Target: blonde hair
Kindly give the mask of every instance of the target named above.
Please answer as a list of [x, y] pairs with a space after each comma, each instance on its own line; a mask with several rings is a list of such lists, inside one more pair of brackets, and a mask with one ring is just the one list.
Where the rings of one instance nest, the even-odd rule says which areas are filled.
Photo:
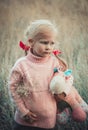
[[36, 20], [30, 23], [30, 24], [26, 30], [25, 32], [25, 36], [26, 40], [33, 39], [39, 34], [41, 35], [41, 34], [49, 32], [53, 32], [56, 36], [57, 35], [57, 31], [58, 32], [56, 27], [55, 24], [51, 23], [49, 20], [43, 19], [39, 19], [41, 20]]
[[66, 71], [68, 68], [67, 62], [62, 58], [58, 56], [56, 56], [59, 62], [60, 66], [60, 70], [62, 71]]

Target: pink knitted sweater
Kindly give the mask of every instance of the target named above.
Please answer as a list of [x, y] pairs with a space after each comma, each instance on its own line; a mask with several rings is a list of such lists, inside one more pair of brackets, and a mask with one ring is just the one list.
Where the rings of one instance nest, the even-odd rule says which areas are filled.
[[[55, 67], [59, 67], [59, 63], [57, 59], [53, 56], [51, 56], [44, 58], [39, 57], [35, 56], [29, 51], [27, 56], [21, 58], [17, 61], [12, 69], [10, 76], [10, 91], [13, 99], [16, 105], [17, 111], [16, 109], [15, 117], [15, 121], [22, 125], [33, 126], [44, 128], [52, 128], [55, 126], [56, 118], [56, 110], [57, 112], [56, 102], [52, 94], [50, 93], [49, 88], [49, 84], [51, 79], [53, 75], [53, 70]], [[23, 116], [27, 114], [29, 111], [30, 110], [37, 115], [38, 119], [38, 120], [32, 123], [33, 124], [28, 123], [23, 120]]]

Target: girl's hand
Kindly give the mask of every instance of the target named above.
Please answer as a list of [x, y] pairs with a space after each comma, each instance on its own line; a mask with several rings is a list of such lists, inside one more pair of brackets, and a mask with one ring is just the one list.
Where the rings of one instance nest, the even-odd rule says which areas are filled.
[[32, 123], [37, 120], [37, 115], [30, 111], [28, 112], [30, 113], [26, 113], [28, 114], [23, 117], [26, 122]]

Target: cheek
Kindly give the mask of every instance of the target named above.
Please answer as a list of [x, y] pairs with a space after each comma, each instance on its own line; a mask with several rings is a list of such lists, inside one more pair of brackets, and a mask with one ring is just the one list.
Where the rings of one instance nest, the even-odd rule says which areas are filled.
[[54, 50], [55, 46], [54, 44], [51, 48], [51, 50]]
[[56, 44], [55, 45], [54, 43], [53, 48], [55, 48]]
[[45, 46], [44, 46], [40, 44], [39, 49], [40, 50], [44, 50]]
[[41, 53], [43, 51], [43, 47], [42, 46], [38, 46], [37, 48], [36, 46], [36, 51]]
[[54, 49], [54, 46], [51, 46], [51, 51], [55, 50]]

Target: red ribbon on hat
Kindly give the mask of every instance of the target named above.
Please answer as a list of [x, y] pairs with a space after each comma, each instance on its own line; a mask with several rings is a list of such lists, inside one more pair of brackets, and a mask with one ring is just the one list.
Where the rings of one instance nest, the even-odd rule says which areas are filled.
[[21, 41], [19, 43], [20, 48], [21, 48], [26, 51], [28, 51], [30, 47], [31, 46], [28, 46]]

